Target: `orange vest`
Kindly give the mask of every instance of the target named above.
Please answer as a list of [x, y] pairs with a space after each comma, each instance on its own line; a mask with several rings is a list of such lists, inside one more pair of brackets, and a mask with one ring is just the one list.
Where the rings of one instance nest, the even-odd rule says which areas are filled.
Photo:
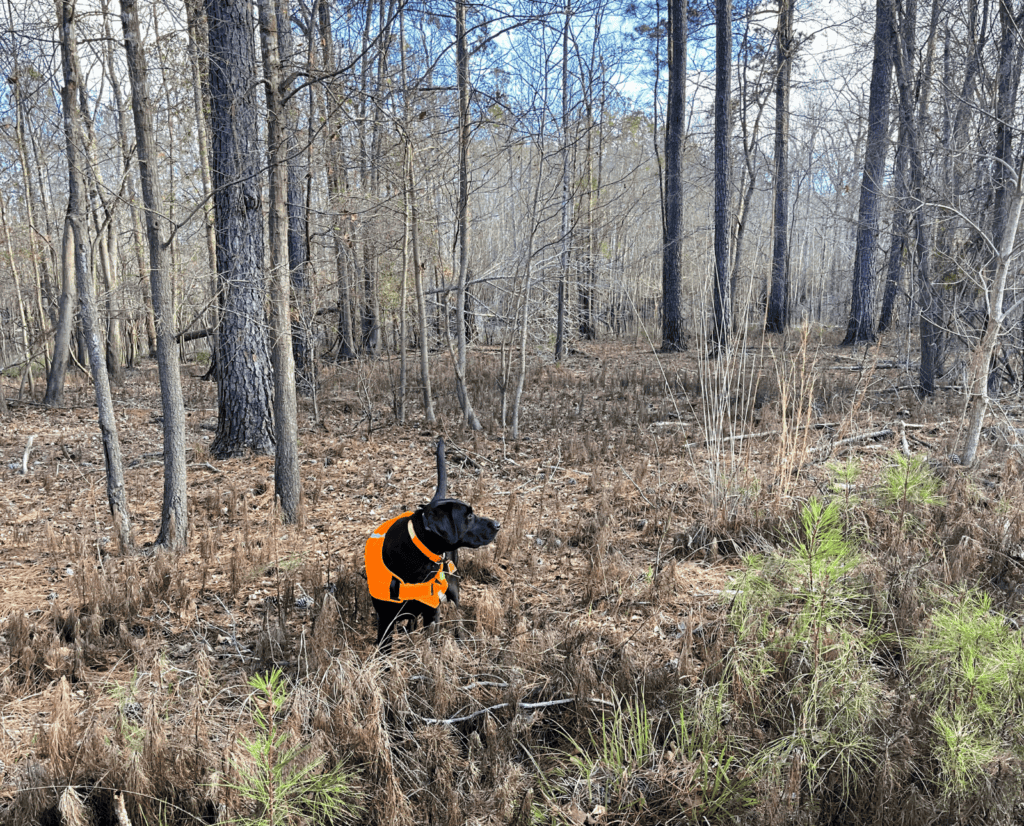
[[[407, 525], [413, 544], [432, 561], [439, 563], [438, 571], [432, 579], [424, 583], [406, 583], [392, 573], [386, 566], [382, 558], [384, 538], [388, 530], [400, 519], [412, 516], [414, 512], [406, 512], [389, 520], [378, 527], [367, 540], [365, 548], [365, 564], [367, 579], [371, 596], [382, 601], [400, 603], [409, 600], [415, 600], [436, 608], [440, 603], [440, 595], [446, 592], [449, 584], [446, 578], [446, 573], [454, 573], [455, 567], [451, 561], [444, 562], [442, 556], [431, 552], [416, 535], [411, 522]], [[391, 584], [393, 580], [398, 580], [398, 599], [391, 599]]]

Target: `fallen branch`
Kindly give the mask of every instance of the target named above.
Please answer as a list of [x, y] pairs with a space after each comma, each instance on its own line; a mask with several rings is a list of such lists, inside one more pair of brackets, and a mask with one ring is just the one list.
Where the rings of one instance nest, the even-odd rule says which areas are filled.
[[843, 446], [847, 445], [895, 435], [894, 431], [890, 428], [886, 428], [881, 430], [859, 434], [843, 439], [829, 445], [812, 448], [812, 452], [830, 451]]
[[[779, 430], [742, 434], [714, 439], [708, 439], [706, 444], [711, 444], [715, 442], [729, 442], [740, 441], [752, 438], [764, 438], [784, 435], [783, 431]], [[836, 428], [840, 424], [832, 422], [827, 422], [823, 423], [812, 423], [793, 426], [792, 430], [819, 429]]]
[[[415, 714], [423, 723], [429, 724], [452, 725], [458, 723], [467, 722], [482, 716], [514, 705], [518, 709], [532, 709], [549, 707], [581, 701], [577, 698], [567, 698], [563, 699], [538, 702], [500, 703], [463, 716], [444, 719], [438, 718], [426, 718]], [[611, 702], [597, 698], [589, 698], [582, 701], [614, 707]]]

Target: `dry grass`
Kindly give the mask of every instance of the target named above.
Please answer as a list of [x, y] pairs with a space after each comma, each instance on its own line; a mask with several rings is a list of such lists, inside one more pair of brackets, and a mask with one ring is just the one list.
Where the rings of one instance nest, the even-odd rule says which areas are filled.
[[[281, 732], [309, 746], [303, 760], [353, 765], [366, 800], [365, 823], [545, 823], [549, 822], [650, 823], [727, 813], [744, 823], [839, 822], [887, 823], [914, 775], [901, 745], [848, 789], [819, 782], [791, 754], [758, 777], [736, 768], [771, 747], [773, 733], [752, 710], [761, 700], [729, 682], [746, 643], [728, 620], [738, 575], [751, 553], [770, 557], [789, 547], [802, 505], [814, 494], [843, 500], [844, 529], [864, 556], [851, 600], [886, 626], [872, 650], [884, 690], [902, 707], [901, 641], [926, 629], [938, 589], [981, 586], [1010, 621], [1017, 623], [1024, 586], [1024, 462], [1008, 427], [993, 435], [988, 463], [972, 476], [944, 464], [958, 433], [950, 401], [921, 404], [879, 353], [862, 360], [809, 333], [775, 341], [748, 341], [727, 360], [708, 362], [694, 352], [661, 358], [614, 343], [589, 346], [562, 365], [535, 361], [529, 366], [518, 443], [501, 437], [498, 353], [475, 350], [470, 389], [488, 435], [459, 432], [450, 369], [435, 365], [439, 431], [394, 423], [392, 372], [382, 363], [324, 367], [316, 410], [304, 407], [301, 437], [306, 518], [303, 526], [280, 526], [273, 508], [271, 459], [211, 461], [206, 450], [215, 414], [212, 386], [188, 378], [191, 549], [180, 556], [122, 556], [107, 541], [102, 464], [86, 387], [71, 388], [72, 407], [52, 411], [14, 402], [0, 437], [5, 479], [0, 527], [0, 819], [12, 823], [113, 823], [119, 794], [133, 823], [191, 824], [236, 816], [241, 803], [228, 792], [254, 728], [248, 677], [279, 667], [289, 678], [289, 702], [280, 715]], [[373, 656], [373, 615], [361, 573], [361, 543], [379, 521], [429, 498], [433, 488], [433, 440], [440, 431], [448, 438], [450, 489], [504, 524], [495, 546], [462, 556], [463, 607], [447, 607], [439, 631], [400, 636], [390, 663]], [[117, 399], [136, 535], [151, 538], [159, 514], [158, 405], [153, 370], [132, 374]], [[595, 736], [620, 698], [641, 698], [650, 747], [613, 794], [610, 743]], [[944, 504], [884, 505], [878, 486], [905, 445], [940, 470]], [[935, 816], [939, 798], [925, 786], [915, 789], [903, 822], [923, 823]], [[899, 712], [884, 733], [895, 744], [922, 731], [909, 712]], [[38, 435], [30, 475], [6, 469], [31, 433]], [[796, 615], [792, 602], [777, 606], [779, 622]], [[854, 459], [857, 470], [840, 479], [835, 468]], [[790, 651], [786, 668], [803, 669]]]

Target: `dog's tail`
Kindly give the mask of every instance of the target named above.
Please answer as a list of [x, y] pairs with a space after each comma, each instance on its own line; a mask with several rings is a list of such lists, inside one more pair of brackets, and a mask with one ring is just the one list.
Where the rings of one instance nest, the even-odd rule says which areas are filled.
[[447, 483], [445, 453], [445, 449], [443, 437], [439, 437], [436, 451], [438, 484], [435, 494], [428, 507], [430, 507], [447, 498]]

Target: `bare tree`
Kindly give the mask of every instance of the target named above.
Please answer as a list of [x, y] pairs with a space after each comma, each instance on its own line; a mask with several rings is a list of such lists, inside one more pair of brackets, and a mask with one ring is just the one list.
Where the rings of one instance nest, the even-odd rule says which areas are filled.
[[717, 350], [726, 344], [731, 319], [730, 294], [731, 179], [730, 166], [732, 38], [732, 0], [716, 0], [716, 52], [714, 118], [714, 262], [712, 349]]
[[276, 443], [275, 460], [275, 495], [279, 499], [285, 523], [294, 523], [299, 521], [301, 501], [297, 437], [297, 406], [295, 380], [295, 364], [292, 345], [290, 315], [290, 298], [291, 269], [289, 265], [288, 244], [289, 215], [286, 202], [288, 194], [288, 171], [287, 152], [289, 144], [286, 127], [278, 33], [278, 17], [275, 0], [259, 0], [259, 19], [267, 104], [268, 132], [267, 138], [270, 181], [269, 191], [270, 279], [272, 334], [272, 355], [274, 370], [274, 416]]
[[968, 370], [968, 423], [964, 450], [961, 459], [964, 465], [971, 466], [976, 462], [982, 427], [989, 400], [988, 385], [989, 368], [1007, 313], [1004, 303], [1005, 292], [1024, 200], [1024, 151], [1014, 173], [1014, 181], [1006, 202], [1001, 239], [998, 248], [990, 241], [995, 258], [995, 266], [986, 291], [988, 322], [982, 337], [972, 354]]
[[662, 352], [676, 352], [686, 348], [686, 339], [681, 302], [683, 215], [682, 165], [684, 148], [688, 8], [687, 0], [668, 0], [668, 98], [666, 111], [662, 267]]
[[789, 322], [789, 191], [790, 185], [788, 160], [790, 117], [790, 84], [795, 44], [793, 26], [794, 0], [779, 0], [777, 39], [777, 58], [775, 84], [774, 195], [772, 262], [766, 321], [767, 332], [782, 333]]
[[874, 37], [874, 53], [868, 103], [868, 123], [863, 176], [861, 185], [852, 284], [851, 306], [847, 331], [843, 344], [848, 345], [875, 340], [873, 317], [874, 291], [873, 260], [876, 246], [880, 204], [888, 143], [889, 110], [893, 61], [894, 16], [893, 0], [876, 0], [876, 13]]
[[572, 202], [570, 195], [570, 143], [569, 130], [570, 116], [569, 93], [569, 35], [572, 9], [570, 0], [565, 1], [562, 36], [561, 73], [561, 211], [561, 228], [559, 274], [557, 293], [555, 346], [554, 356], [556, 360], [562, 359], [566, 350], [565, 336], [566, 290], [569, 274], [571, 248]]
[[473, 431], [482, 429], [471, 402], [466, 381], [466, 324], [464, 312], [469, 265], [469, 191], [470, 97], [469, 54], [466, 27], [466, 0], [454, 0], [456, 24], [456, 56], [458, 99], [458, 176], [459, 184], [456, 219], [456, 249], [452, 251], [457, 253], [456, 348], [453, 358], [457, 393], [465, 422]]
[[86, 209], [87, 192], [84, 171], [86, 159], [78, 96], [80, 82], [76, 49], [76, 12], [74, 0], [63, 0], [58, 8], [60, 15], [60, 38], [63, 78], [62, 98], [68, 167], [68, 188], [67, 233], [70, 237], [70, 263], [74, 270], [84, 337], [92, 371], [107, 474], [107, 495], [116, 534], [121, 547], [127, 550], [133, 549], [120, 446], [102, 345], [95, 297], [89, 262], [89, 243]]
[[185, 415], [174, 325], [174, 299], [170, 278], [167, 245], [166, 219], [157, 167], [159, 156], [154, 135], [152, 102], [149, 94], [147, 62], [140, 31], [136, 0], [121, 0], [121, 17], [131, 90], [131, 100], [136, 139], [136, 145], [149, 251], [149, 274], [157, 342], [157, 357], [163, 415], [164, 483], [161, 523], [156, 543], [177, 552], [188, 547], [188, 520], [186, 470]]

